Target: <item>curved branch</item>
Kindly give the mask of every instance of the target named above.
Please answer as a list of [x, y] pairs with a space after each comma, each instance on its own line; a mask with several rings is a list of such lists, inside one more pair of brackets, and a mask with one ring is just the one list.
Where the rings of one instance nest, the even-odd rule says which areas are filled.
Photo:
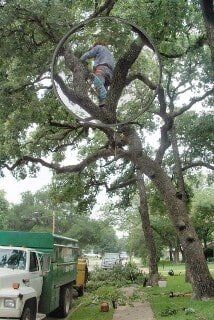
[[120, 183], [117, 183], [117, 182], [110, 186], [107, 191], [109, 192], [114, 191], [119, 189], [124, 188], [130, 185], [131, 184], [137, 183], [136, 182], [136, 177], [134, 177], [130, 179]]
[[89, 97], [80, 93], [79, 94], [74, 90], [65, 85], [65, 84], [62, 78], [58, 75], [54, 75], [54, 79], [59, 87], [60, 87], [60, 89], [70, 102], [77, 104], [82, 107], [85, 111], [89, 112], [93, 117], [97, 118], [97, 114], [101, 113], [98, 107], [93, 103]]
[[206, 29], [208, 44], [210, 48], [212, 61], [214, 61], [214, 16], [213, 1], [211, 0], [201, 0], [200, 3], [201, 3], [201, 7], [204, 19], [204, 22]]
[[131, 82], [135, 80], [139, 80], [146, 84], [151, 90], [155, 90], [157, 89], [157, 85], [150, 80], [149, 78], [144, 75], [140, 73], [135, 73], [137, 74], [132, 74], [127, 77], [126, 82], [126, 86], [130, 84]]
[[79, 124], [73, 124], [69, 122], [63, 121], [56, 121], [51, 119], [50, 121], [49, 119], [49, 125], [54, 127], [61, 128], [70, 129], [71, 131], [83, 127], [82, 123], [81, 125]]
[[167, 150], [171, 143], [169, 135], [169, 130], [171, 129], [173, 122], [173, 118], [166, 112], [167, 106], [167, 104], [165, 92], [163, 87], [161, 86], [158, 91], [158, 98], [160, 106], [160, 111], [156, 113], [163, 119], [164, 123], [160, 130], [161, 130], [160, 145], [157, 151], [155, 161], [161, 164], [166, 150]]
[[16, 161], [12, 166], [5, 164], [4, 163], [4, 167], [11, 171], [12, 171], [18, 166], [27, 164], [28, 162], [40, 164], [43, 166], [54, 170], [57, 174], [62, 173], [80, 172], [82, 171], [89, 165], [96, 162], [98, 160], [103, 158], [107, 158], [114, 155], [114, 151], [109, 149], [101, 149], [95, 153], [91, 155], [90, 155], [79, 163], [75, 165], [61, 166], [55, 163], [51, 163], [44, 160], [40, 158], [36, 158], [31, 156], [24, 156]]
[[121, 96], [123, 90], [126, 85], [126, 79], [129, 71], [131, 67], [134, 63], [138, 57], [141, 51], [143, 46], [143, 42], [141, 38], [138, 38], [138, 41], [134, 41], [130, 46], [128, 49], [118, 61], [115, 68], [113, 77], [111, 85], [107, 95], [106, 103], [110, 111], [114, 116], [115, 118], [115, 113], [116, 107]]
[[214, 170], [214, 166], [208, 163], [201, 161], [196, 161], [198, 162], [194, 162], [184, 166], [183, 168], [182, 166], [182, 171], [184, 171], [191, 168], [198, 167], [205, 167], [209, 169]]
[[169, 116], [166, 116], [165, 119], [165, 123], [161, 128], [161, 132], [160, 145], [157, 151], [155, 161], [161, 164], [166, 150], [168, 149], [171, 144], [171, 141], [169, 135], [169, 131], [172, 127], [173, 123], [173, 119]]
[[212, 88], [212, 89], [208, 91], [203, 95], [199, 97], [194, 98], [189, 102], [190, 103], [184, 106], [179, 110], [172, 113], [172, 117], [176, 117], [182, 114], [186, 111], [190, 109], [194, 104], [203, 100], [210, 95], [214, 93], [214, 88]]

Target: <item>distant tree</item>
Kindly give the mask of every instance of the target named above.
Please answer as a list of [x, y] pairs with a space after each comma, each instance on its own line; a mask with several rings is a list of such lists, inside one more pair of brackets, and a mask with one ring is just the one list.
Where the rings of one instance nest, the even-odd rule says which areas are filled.
[[214, 189], [212, 188], [205, 188], [201, 190], [197, 190], [193, 199], [193, 203], [191, 213], [193, 221], [195, 227], [199, 237], [203, 242], [204, 248], [208, 248], [207, 247], [208, 244], [214, 241], [214, 218], [213, 220], [214, 214]]
[[118, 247], [118, 239], [116, 236], [115, 230], [113, 228], [107, 221], [93, 220], [88, 217], [74, 216], [71, 224], [69, 229], [66, 233], [67, 236], [76, 238], [79, 242], [80, 247], [83, 249], [89, 250], [93, 249], [95, 253], [114, 252], [118, 252], [119, 248]]
[[4, 191], [0, 190], [0, 229], [2, 230], [6, 230], [6, 225], [7, 227], [6, 220], [9, 210], [9, 202], [6, 200], [5, 193]]

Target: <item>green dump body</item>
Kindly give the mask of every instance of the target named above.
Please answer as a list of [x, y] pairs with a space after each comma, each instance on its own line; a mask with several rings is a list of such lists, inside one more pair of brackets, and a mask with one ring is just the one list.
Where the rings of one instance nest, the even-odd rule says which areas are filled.
[[43, 275], [43, 287], [39, 305], [39, 312], [42, 313], [47, 314], [54, 310], [59, 306], [60, 288], [61, 287], [67, 284], [75, 284], [76, 282], [77, 269], [78, 251], [78, 240], [60, 236], [55, 234], [47, 233], [9, 231], [7, 232], [0, 232], [0, 246], [9, 246], [30, 248], [42, 254], [49, 254], [51, 259], [50, 271]]

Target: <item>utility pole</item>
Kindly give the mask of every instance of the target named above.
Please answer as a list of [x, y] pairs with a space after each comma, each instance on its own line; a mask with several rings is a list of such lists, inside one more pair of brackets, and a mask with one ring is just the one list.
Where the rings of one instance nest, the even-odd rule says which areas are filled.
[[56, 218], [55, 213], [53, 210], [53, 214], [52, 225], [52, 233], [54, 234], [55, 233], [56, 225]]

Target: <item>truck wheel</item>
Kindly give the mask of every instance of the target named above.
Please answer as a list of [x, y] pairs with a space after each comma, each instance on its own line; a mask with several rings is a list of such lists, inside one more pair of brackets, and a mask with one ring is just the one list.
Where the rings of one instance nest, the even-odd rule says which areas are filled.
[[36, 320], [36, 314], [35, 310], [31, 310], [33, 309], [28, 305], [27, 304], [24, 308], [21, 318], [21, 320]]
[[58, 317], [60, 318], [64, 318], [68, 316], [70, 308], [71, 308], [72, 295], [71, 294], [71, 288], [68, 286], [61, 288], [60, 298], [60, 302], [58, 312]]
[[84, 288], [85, 287], [81, 286], [77, 288], [78, 296], [80, 297], [84, 295]]

